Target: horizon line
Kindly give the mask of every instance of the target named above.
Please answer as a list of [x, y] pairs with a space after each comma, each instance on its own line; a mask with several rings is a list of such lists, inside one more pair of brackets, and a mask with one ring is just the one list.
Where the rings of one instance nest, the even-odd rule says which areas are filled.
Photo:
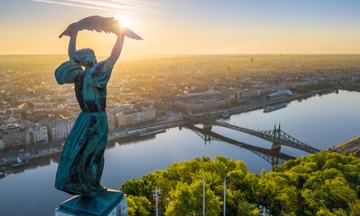
[[[252, 55], [256, 56], [267, 55], [283, 55], [281, 56], [287, 55], [291, 56], [298, 55], [304, 55], [302, 56], [311, 55], [360, 55], [360, 53], [326, 53], [328, 54], [320, 53], [307, 54], [299, 53], [258, 53], [254, 54], [140, 54], [136, 55], [132, 54], [126, 54], [122, 55], [122, 57], [133, 56], [202, 56], [206, 55], [210, 56], [219, 55], [234, 55], [232, 56], [239, 55], [247, 56]], [[69, 54], [0, 54], [0, 57], [9, 56], [66, 56]], [[103, 57], [108, 55], [96, 55], [99, 57]]]

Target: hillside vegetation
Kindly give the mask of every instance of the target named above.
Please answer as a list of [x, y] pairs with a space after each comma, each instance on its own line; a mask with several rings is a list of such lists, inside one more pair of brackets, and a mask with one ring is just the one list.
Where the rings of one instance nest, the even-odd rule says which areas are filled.
[[196, 215], [202, 215], [203, 174], [206, 176], [206, 216], [212, 216], [223, 215], [224, 179], [225, 174], [229, 177], [226, 193], [226, 215], [258, 215], [258, 205], [269, 206], [273, 215], [322, 215], [327, 216], [360, 215], [360, 160], [355, 155], [346, 153], [342, 154], [326, 152], [322, 152], [286, 162], [281, 166], [276, 166], [273, 172], [267, 173], [263, 170], [260, 175], [249, 172], [245, 164], [241, 161], [236, 161], [218, 155], [213, 162], [209, 157], [196, 158], [192, 160], [172, 164], [163, 171], [156, 170], [155, 172], [145, 175], [139, 180], [134, 179], [125, 182], [120, 190], [128, 195], [128, 209], [129, 215], [154, 215], [155, 207], [155, 202], [152, 198], [152, 187], [160, 188], [162, 192], [162, 199], [159, 203], [159, 215], [173, 216]]

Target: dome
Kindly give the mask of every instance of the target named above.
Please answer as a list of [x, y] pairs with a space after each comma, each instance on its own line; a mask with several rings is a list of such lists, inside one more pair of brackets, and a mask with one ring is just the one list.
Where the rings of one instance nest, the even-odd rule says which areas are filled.
[[267, 96], [270, 97], [276, 97], [286, 95], [292, 95], [292, 92], [289, 90], [283, 90], [276, 92], [269, 95]]

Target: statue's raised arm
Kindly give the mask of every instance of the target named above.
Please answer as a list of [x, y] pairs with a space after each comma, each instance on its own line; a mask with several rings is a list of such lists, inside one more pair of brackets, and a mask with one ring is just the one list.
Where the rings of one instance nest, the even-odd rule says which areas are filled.
[[70, 40], [68, 50], [68, 54], [70, 60], [76, 52], [76, 40], [78, 31], [77, 28], [77, 23], [73, 23], [67, 28], [71, 31], [69, 31], [71, 39], [70, 37]]
[[115, 64], [121, 53], [123, 46], [125, 36], [127, 36], [127, 37], [139, 40], [142, 40], [142, 38], [136, 34], [126, 27], [119, 27], [121, 28], [114, 29], [113, 32], [114, 33], [117, 35], [117, 40], [112, 50], [110, 57], [106, 60], [105, 59], [104, 66], [107, 68], [112, 68]]

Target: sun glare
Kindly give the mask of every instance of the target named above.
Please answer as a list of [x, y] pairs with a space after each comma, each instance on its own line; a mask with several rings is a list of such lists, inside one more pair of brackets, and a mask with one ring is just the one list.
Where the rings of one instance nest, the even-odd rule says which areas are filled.
[[130, 28], [131, 26], [131, 22], [129, 18], [122, 16], [117, 16], [115, 19], [119, 20], [119, 22], [122, 27], [126, 27]]

